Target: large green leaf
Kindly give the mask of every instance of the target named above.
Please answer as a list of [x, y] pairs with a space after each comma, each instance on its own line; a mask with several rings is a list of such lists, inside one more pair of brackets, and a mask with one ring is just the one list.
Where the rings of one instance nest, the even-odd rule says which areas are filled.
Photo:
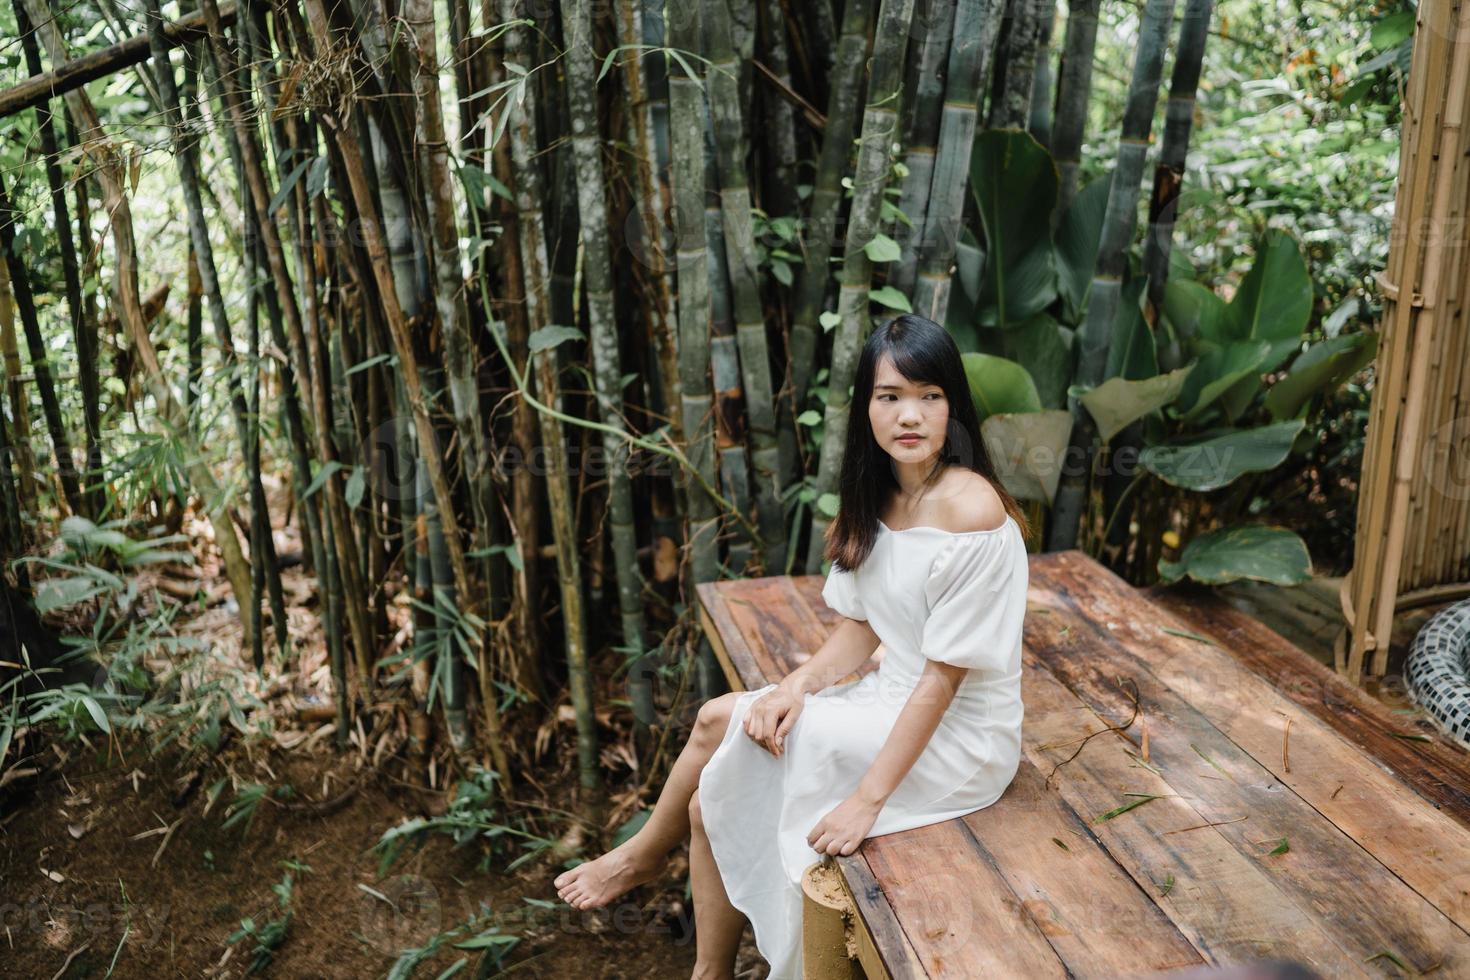
[[1096, 422], [1100, 438], [1105, 442], [1131, 423], [1175, 400], [1196, 362], [1191, 363], [1170, 373], [1140, 380], [1130, 380], [1120, 377], [1113, 377], [1094, 389], [1078, 392], [1081, 401]]
[[1355, 333], [1336, 337], [1314, 345], [1297, 357], [1288, 374], [1274, 385], [1266, 395], [1265, 406], [1275, 421], [1300, 416], [1312, 396], [1320, 391], [1331, 390], [1352, 377], [1373, 359], [1377, 351], [1378, 337], [1377, 333]]
[[1006, 490], [1018, 499], [1053, 501], [1061, 473], [1061, 461], [1065, 458], [1073, 421], [1070, 411], [1060, 409], [1042, 411], [990, 415], [982, 422], [981, 429], [987, 451]]
[[1139, 454], [1139, 464], [1171, 485], [1202, 492], [1217, 489], [1231, 483], [1245, 473], [1268, 471], [1281, 463], [1291, 451], [1294, 440], [1305, 424], [1298, 419], [1247, 430], [1233, 430], [1193, 442], [1146, 446]]
[[1274, 370], [1298, 347], [1310, 317], [1313, 296], [1312, 285], [1305, 262], [1295, 241], [1283, 231], [1269, 230], [1258, 242], [1255, 261], [1226, 309], [1227, 327], [1233, 339], [1240, 341], [1265, 339], [1272, 347], [1261, 367], [1262, 372]]
[[1204, 344], [1195, 369], [1188, 378], [1180, 396], [1178, 407], [1186, 420], [1195, 417], [1243, 378], [1256, 379], [1269, 352], [1269, 342], [1262, 340], [1217, 345]]
[[1225, 326], [1226, 304], [1213, 292], [1198, 282], [1187, 280], [1170, 280], [1164, 288], [1163, 315], [1181, 341], [1187, 344], [1205, 341], [1221, 344], [1230, 340]]
[[1020, 412], [1036, 412], [1042, 409], [1041, 401], [1034, 382], [1025, 367], [1013, 361], [981, 353], [965, 353], [962, 357], [971, 393], [980, 421], [993, 414]]
[[1096, 259], [1111, 182], [1109, 177], [1094, 179], [1077, 195], [1058, 225], [1055, 236], [1059, 295], [1063, 305], [1062, 316], [1066, 322], [1076, 325], [1083, 321], [1088, 293], [1096, 266]]
[[1142, 276], [1136, 276], [1122, 286], [1117, 310], [1115, 315], [1104, 378], [1121, 377], [1130, 380], [1140, 380], [1156, 376], [1160, 372], [1154, 335], [1147, 325], [1140, 305], [1148, 280]]
[[1163, 582], [1172, 584], [1185, 576], [1205, 584], [1221, 584], [1241, 579], [1253, 579], [1281, 585], [1297, 585], [1310, 579], [1312, 573], [1309, 553], [1301, 538], [1287, 528], [1259, 525], [1251, 525], [1210, 531], [1190, 541], [1176, 563], [1161, 559], [1157, 567]]
[[1072, 331], [1062, 326], [1048, 314], [1043, 312], [1030, 319], [1020, 327], [1002, 334], [1006, 354], [1026, 368], [1035, 383], [1043, 407], [1050, 409], [1066, 408], [1066, 392], [1074, 371], [1074, 347]]
[[985, 130], [977, 135], [972, 149], [971, 170], [972, 187], [985, 234], [986, 264], [978, 306], [981, 325], [1005, 328], [1017, 326], [1049, 305], [1057, 295], [1057, 274], [1049, 221], [1057, 195], [1058, 175], [1050, 154], [1027, 133], [1017, 130]]

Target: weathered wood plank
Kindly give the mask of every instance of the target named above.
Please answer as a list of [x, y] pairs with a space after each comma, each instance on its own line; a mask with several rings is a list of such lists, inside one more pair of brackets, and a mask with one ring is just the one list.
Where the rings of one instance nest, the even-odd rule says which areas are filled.
[[[1420, 797], [1322, 718], [1295, 701], [1234, 657], [1235, 642], [1216, 647], [1166, 631], [1197, 625], [1150, 604], [1147, 617], [1140, 615], [1138, 603], [1149, 601], [1111, 574], [1095, 576], [1086, 597], [1089, 610], [1118, 626], [1114, 633], [1153, 673], [1259, 763], [1361, 847], [1462, 928], [1470, 928], [1470, 833], [1455, 816]], [[1349, 699], [1356, 689], [1330, 671], [1326, 677], [1318, 676], [1320, 705]], [[1289, 647], [1279, 654], [1284, 659], [1307, 656]], [[1469, 771], [1460, 786], [1470, 787]]]
[[[1103, 717], [1123, 721], [1130, 713], [1130, 700], [1118, 686], [1123, 679], [1135, 686], [1152, 751], [1147, 760], [1162, 769], [1169, 785], [1184, 795], [1244, 857], [1271, 871], [1280, 888], [1303, 910], [1326, 921], [1340, 944], [1363, 960], [1387, 949], [1423, 971], [1435, 965], [1470, 972], [1470, 936], [1328, 818], [1274, 777], [1272, 772], [1154, 674], [1145, 659], [1184, 641], [1147, 626], [1162, 617], [1175, 622], [1098, 564], [1078, 554], [1063, 554], [1032, 573], [1033, 598], [1045, 605], [1055, 641], [1032, 649], [1062, 683]], [[1459, 834], [1444, 845], [1447, 869], [1465, 866], [1455, 862]], [[1189, 690], [1202, 698], [1213, 677], [1197, 678]], [[1220, 698], [1228, 708], [1244, 708], [1252, 698]], [[1288, 852], [1271, 856], [1270, 849], [1285, 837]], [[1390, 809], [1379, 813], [1379, 821], [1402, 815]], [[1393, 788], [1378, 801], [1392, 808]], [[1268, 705], [1285, 704], [1265, 690]], [[1266, 755], [1280, 747], [1279, 740], [1269, 740]], [[1344, 752], [1337, 761], [1348, 764], [1352, 757]], [[1451, 820], [1439, 825], [1458, 830]], [[1303, 747], [1312, 733], [1302, 732]], [[1352, 769], [1342, 775], [1352, 783]]]
[[958, 819], [897, 833], [869, 838], [860, 849], [925, 973], [921, 975], [933, 978], [991, 976], [1066, 977], [1066, 969], [1034, 920]]
[[1212, 595], [1185, 596], [1176, 591], [1156, 588], [1144, 591], [1144, 596], [1182, 620], [1185, 628], [1214, 639], [1224, 651], [1286, 699], [1309, 711], [1359, 750], [1382, 763], [1397, 779], [1465, 826], [1470, 828], [1470, 755], [1439, 740], [1424, 742], [1402, 736], [1424, 734], [1406, 725], [1390, 707], [1350, 683], [1261, 624]]
[[[1173, 834], [1167, 832], [1210, 822], [1163, 775], [1135, 762], [1140, 746], [1119, 734], [1103, 734], [1089, 740], [1070, 762], [1083, 736], [1105, 730], [1099, 718], [1037, 660], [1036, 647], [1060, 644], [1059, 628], [1068, 628], [1049, 615], [1028, 616], [1023, 658], [1033, 669], [1023, 671], [1023, 700], [1028, 708], [1022, 739], [1024, 752], [1110, 852], [1202, 956], [1213, 965], [1243, 963], [1266, 957], [1292, 958], [1326, 976], [1368, 976], [1372, 974], [1313, 917], [1302, 911], [1277, 885], [1274, 874], [1241, 853], [1213, 827]], [[1143, 797], [1131, 793], [1158, 797], [1105, 821], [1102, 814]]]
[[1072, 976], [1107, 978], [1200, 965], [1204, 960], [1131, 877], [1113, 859], [1100, 842], [1029, 760], [1023, 759], [1013, 782], [1000, 802], [962, 818], [982, 855], [993, 865], [1051, 944]]
[[695, 589], [700, 602], [701, 621], [732, 690], [745, 690], [762, 686], [764, 673], [748, 643], [733, 620], [724, 592], [730, 583], [698, 583]]

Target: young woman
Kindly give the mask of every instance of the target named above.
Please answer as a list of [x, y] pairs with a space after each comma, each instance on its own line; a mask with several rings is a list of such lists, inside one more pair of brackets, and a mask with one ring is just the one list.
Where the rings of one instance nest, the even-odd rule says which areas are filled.
[[[960, 354], [948, 332], [928, 319], [904, 314], [871, 334], [858, 364], [840, 482], [840, 509], [828, 532], [825, 554], [833, 562], [822, 597], [844, 619], [816, 653], [779, 683], [707, 701], [650, 818], [635, 836], [617, 848], [554, 879], [560, 897], [578, 909], [599, 907], [659, 873], [665, 853], [690, 833], [691, 877], [697, 920], [697, 977], [730, 977], [746, 917], [774, 978], [801, 977], [801, 874], [824, 854], [852, 854], [865, 838], [937, 823], [994, 804], [1017, 773], [1021, 746], [1021, 633], [1028, 583], [1025, 515], [1002, 486], [984, 447]], [[865, 662], [882, 645], [880, 667], [857, 681], [831, 686]]]

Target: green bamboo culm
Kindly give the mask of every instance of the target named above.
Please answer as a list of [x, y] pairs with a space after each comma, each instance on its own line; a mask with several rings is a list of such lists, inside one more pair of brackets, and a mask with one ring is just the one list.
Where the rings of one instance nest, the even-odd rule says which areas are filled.
[[[869, 293], [873, 266], [865, 248], [877, 232], [884, 189], [891, 170], [899, 128], [898, 102], [900, 98], [907, 41], [914, 5], [912, 0], [885, 0], [880, 4], [857, 163], [839, 288], [837, 333], [834, 339], [824, 424], [824, 436], [816, 484], [817, 496], [835, 493], [842, 462], [851, 398], [849, 391], [855, 376], [859, 355], [871, 327]], [[806, 562], [807, 574], [820, 574], [823, 559], [826, 529], [832, 519], [818, 507], [813, 510]]]
[[727, 0], [703, 0], [704, 24], [709, 60], [707, 93], [717, 151], [716, 158], [728, 275], [730, 279], [749, 434], [756, 512], [766, 570], [774, 574], [786, 554], [786, 528], [782, 499], [774, 391], [748, 185], [743, 152], [743, 121], [739, 66]]
[[902, 179], [899, 207], [907, 222], [896, 219], [893, 237], [901, 246], [901, 258], [890, 267], [887, 283], [906, 295], [912, 295], [914, 282], [917, 275], [919, 242], [928, 208], [945, 96], [945, 67], [948, 61], [953, 32], [956, 0], [922, 0], [913, 20], [917, 30], [922, 25], [922, 38], [911, 46], [905, 100], [913, 106], [907, 113], [903, 160], [906, 171]]
[[1055, 115], [1052, 128], [1051, 150], [1059, 172], [1058, 200], [1053, 215], [1053, 226], [1066, 213], [1076, 195], [1081, 146], [1084, 134], [1096, 43], [1100, 0], [1072, 0], [1069, 4], [1065, 38], [1058, 78]]
[[1024, 129], [1029, 124], [1037, 54], [1041, 33], [1042, 15], [1051, 11], [1050, 0], [1010, 0], [997, 54], [996, 72], [992, 88], [992, 96], [986, 123], [988, 129]]
[[[827, 114], [803, 238], [804, 263], [798, 283], [792, 319], [790, 349], [792, 393], [780, 399], [783, 414], [804, 411], [817, 353], [820, 321], [832, 277], [830, 262], [844, 196], [842, 182], [851, 162], [853, 135], [857, 127], [862, 74], [867, 53], [875, 0], [846, 0], [831, 78]], [[801, 477], [794, 460], [783, 478], [787, 486]], [[783, 417], [783, 427], [792, 423]]]
[[[1079, 349], [1076, 383], [1091, 388], [1104, 380], [1113, 321], [1119, 304], [1127, 257], [1137, 224], [1139, 194], [1175, 0], [1148, 0], [1142, 15], [1137, 52], [1120, 137], [1085, 320], [1078, 333]], [[1090, 414], [1075, 397], [1068, 398], [1074, 422], [1065, 467], [1055, 498], [1047, 550], [1065, 550], [1076, 547], [1096, 448], [1096, 428]]]
[[[1214, 0], [1186, 0], [1165, 111], [1165, 121], [1150, 203], [1149, 230], [1144, 242], [1143, 271], [1148, 278], [1147, 300], [1154, 311], [1162, 309], [1164, 290], [1167, 283], [1173, 232], [1194, 116], [1197, 92]], [[1178, 365], [1164, 367], [1161, 361], [1161, 370], [1170, 370]]]
[[[597, 403], [603, 422], [612, 429], [624, 430], [622, 375], [607, 216], [605, 179], [597, 117], [597, 60], [594, 52], [589, 0], [560, 0], [565, 51], [564, 60], [584, 258], [583, 267]], [[651, 683], [638, 666], [645, 652], [646, 641], [642, 602], [643, 579], [639, 565], [627, 439], [605, 429], [602, 438], [608, 468], [610, 533], [615, 564], [624, 653], [630, 662], [629, 683], [634, 718], [645, 727], [656, 723]]]
[[[578, 769], [581, 787], [598, 795], [602, 786], [581, 593], [581, 574], [562, 422], [552, 414], [541, 410], [538, 415], [543, 445], [547, 446], [545, 482], [556, 552], [570, 693], [576, 721]], [[534, 342], [537, 332], [549, 327], [549, 268], [541, 207], [542, 191], [535, 126], [537, 93], [534, 77], [522, 79], [519, 99], [508, 100], [504, 111], [511, 113], [506, 131], [509, 136], [516, 180], [513, 189], [517, 209], [527, 322]], [[533, 352], [537, 399], [544, 405], [555, 406], [559, 400], [556, 344]], [[527, 31], [525, 23], [519, 22], [505, 32], [505, 56], [508, 64], [521, 64]], [[518, 21], [517, 0], [498, 0], [502, 23]]]
[[[716, 486], [714, 400], [709, 381], [712, 366], [710, 268], [704, 199], [706, 182], [704, 93], [697, 54], [702, 51], [700, 3], [677, 4], [668, 8], [668, 45], [686, 55], [668, 60], [669, 124], [677, 296], [680, 410], [689, 461], [707, 486]], [[702, 487], [679, 481], [685, 486], [690, 560], [685, 567], [685, 600], [692, 603], [696, 584], [720, 580], [719, 532], [721, 523], [719, 503]], [[706, 643], [695, 664], [700, 696], [713, 694], [719, 670]]]
[[978, 101], [994, 57], [1004, 0], [958, 0], [946, 73], [946, 88], [928, 203], [918, 245], [917, 270], [911, 301], [915, 312], [939, 323], [945, 323], [951, 284], [950, 270], [961, 230], [978, 114]]

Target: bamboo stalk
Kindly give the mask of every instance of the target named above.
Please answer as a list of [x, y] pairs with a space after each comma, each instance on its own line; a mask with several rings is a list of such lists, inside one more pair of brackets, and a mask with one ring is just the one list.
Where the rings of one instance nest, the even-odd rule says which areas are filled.
[[[545, 411], [538, 413], [542, 439], [548, 450], [545, 477], [557, 558], [570, 691], [576, 718], [579, 780], [583, 789], [597, 794], [602, 784], [597, 762], [598, 750], [582, 606], [580, 565], [566, 464], [565, 442], [561, 422]], [[516, 179], [513, 190], [518, 206], [522, 269], [525, 280], [526, 315], [533, 334], [549, 324], [549, 263], [542, 233], [540, 171], [533, 157], [535, 148], [536, 88], [528, 82], [521, 90], [523, 96], [518, 105], [502, 110], [511, 113], [508, 129]], [[549, 406], [557, 400], [557, 346], [534, 353], [538, 399]], [[517, 63], [522, 48], [524, 28], [518, 24], [505, 33], [506, 62]], [[517, 20], [518, 0], [498, 0], [502, 23]]]
[[[815, 368], [819, 323], [832, 277], [830, 257], [837, 238], [838, 222], [844, 198], [842, 180], [849, 168], [853, 135], [856, 130], [863, 68], [866, 60], [875, 0], [847, 0], [843, 11], [841, 35], [836, 46], [836, 58], [827, 107], [827, 116], [803, 240], [804, 261], [793, 311], [790, 346], [792, 393], [779, 399], [784, 413], [800, 410], [806, 405], [809, 384]], [[784, 476], [788, 484], [795, 482], [802, 474], [793, 469]], [[791, 424], [783, 418], [782, 425]]]
[[[613, 291], [613, 273], [609, 241], [605, 186], [597, 114], [596, 58], [592, 46], [592, 19], [587, 0], [561, 0], [562, 24], [566, 46], [564, 60], [584, 253], [584, 271], [597, 403], [604, 423], [613, 430], [623, 430], [622, 368]], [[615, 560], [623, 645], [630, 662], [641, 660], [647, 643], [642, 607], [642, 575], [639, 567], [628, 444], [617, 432], [603, 431], [602, 444], [608, 460], [609, 528]], [[634, 669], [628, 680], [635, 719], [647, 727], [656, 723], [651, 684], [645, 674]]]
[[1059, 186], [1057, 206], [1053, 214], [1053, 226], [1069, 209], [1077, 191], [1077, 175], [1090, 93], [1100, 0], [1069, 0], [1067, 23], [1063, 53], [1059, 69], [1055, 119], [1053, 124], [1051, 150], [1059, 171]]
[[[36, 104], [37, 123], [43, 152], [68, 305], [73, 324], [73, 338], [77, 346], [87, 469], [98, 481], [96, 487], [83, 492], [86, 514], [95, 518], [101, 511], [104, 501], [101, 485], [102, 455], [100, 445], [100, 389], [96, 367], [96, 341], [84, 302], [77, 252], [71, 229], [57, 137], [49, 99]], [[43, 75], [39, 45], [21, 0], [11, 0], [28, 69], [32, 77]]]
[[1003, 0], [958, 0], [947, 71], [946, 89], [933, 175], [918, 256], [918, 276], [914, 285], [912, 303], [915, 312], [943, 324], [946, 318], [951, 280], [950, 271], [963, 222], [980, 93], [991, 67], [1000, 24]]
[[944, 70], [948, 62], [956, 12], [956, 0], [928, 0], [929, 6], [923, 13], [924, 35], [909, 56], [910, 82], [913, 103], [906, 128], [904, 164], [907, 172], [902, 179], [899, 207], [909, 223], [896, 222], [894, 237], [901, 246], [901, 258], [889, 268], [887, 283], [907, 295], [911, 295], [917, 274], [919, 247], [927, 213], [943, 110], [946, 74]]
[[[1193, 121], [1197, 91], [1214, 0], [1186, 0], [1171, 80], [1159, 159], [1155, 171], [1149, 214], [1149, 232], [1146, 236], [1143, 257], [1143, 272], [1148, 276], [1147, 301], [1155, 316], [1162, 306], [1168, 275], [1173, 232]], [[1172, 364], [1163, 370], [1172, 370], [1178, 364]]]
[[[704, 204], [706, 181], [704, 99], [698, 58], [671, 61], [668, 87], [671, 158], [670, 188], [674, 203], [679, 342], [680, 408], [688, 456], [704, 487], [716, 482], [714, 402], [710, 387], [712, 361], [710, 271]], [[720, 579], [718, 537], [721, 521], [716, 501], [699, 488], [687, 488], [689, 562], [686, 566], [685, 597], [695, 596], [695, 584]], [[695, 55], [702, 51], [700, 5], [692, 2], [669, 20], [668, 45]], [[718, 668], [708, 654], [697, 659], [700, 694], [712, 693]]]
[[66, 507], [74, 514], [84, 514], [79, 480], [56, 389], [27, 271], [15, 246], [14, 228], [16, 212], [9, 199], [4, 183], [0, 179], [0, 251], [4, 252], [12, 287], [12, 293], [25, 336], [36, 388], [41, 400], [46, 427], [50, 436]]
[[[130, 206], [124, 188], [120, 164], [88, 96], [79, 88], [66, 93], [67, 103], [81, 130], [81, 142], [97, 167], [95, 171], [102, 186], [117, 255], [116, 287], [120, 317], [138, 353], [164, 423], [178, 433], [190, 450], [189, 478], [204, 499], [230, 584], [243, 609], [252, 599], [250, 570], [229, 517], [217, 504], [223, 497], [198, 447], [188, 435], [188, 419], [164, 375], [144, 319], [138, 288], [136, 249]], [[42, 0], [24, 0], [27, 10], [54, 64], [64, 62], [65, 46], [59, 30]], [[250, 640], [248, 621], [244, 621], [247, 644]]]
[[709, 46], [708, 93], [713, 129], [719, 152], [716, 157], [728, 273], [731, 282], [742, 378], [750, 429], [755, 501], [765, 569], [776, 569], [785, 558], [786, 538], [774, 392], [754, 237], [749, 192], [744, 165], [739, 63], [735, 55], [735, 36], [726, 0], [704, 0], [705, 31]]
[[986, 124], [988, 129], [1024, 129], [1028, 124], [1031, 112], [1030, 103], [1035, 84], [1036, 57], [1042, 29], [1043, 8], [1050, 9], [1049, 0], [1009, 0], [1006, 19], [1008, 23], [1003, 25], [996, 65], [997, 69]]
[[[1077, 381], [1081, 386], [1096, 386], [1104, 380], [1113, 321], [1119, 304], [1128, 251], [1137, 225], [1138, 194], [1160, 85], [1168, 31], [1172, 23], [1174, 0], [1147, 0], [1140, 29], [1139, 41], [1096, 262], [1096, 269], [1090, 288], [1086, 319], [1078, 333], [1079, 347]], [[1066, 458], [1073, 463], [1063, 472], [1054, 502], [1047, 550], [1064, 550], [1076, 547], [1081, 519], [1085, 512], [1092, 465], [1097, 450], [1095, 422], [1078, 399], [1068, 397], [1074, 421]]]
[[[849, 390], [854, 381], [860, 352], [871, 329], [869, 291], [873, 265], [865, 249], [877, 231], [883, 192], [890, 172], [899, 119], [896, 107], [902, 82], [905, 44], [913, 11], [913, 0], [881, 0], [857, 163], [853, 181], [853, 196], [844, 251], [838, 303], [840, 321], [834, 341], [824, 425], [824, 437], [815, 489], [818, 495], [835, 493], [846, 441], [851, 398]], [[820, 574], [827, 527], [832, 519], [814, 507], [805, 568], [809, 574]]]

